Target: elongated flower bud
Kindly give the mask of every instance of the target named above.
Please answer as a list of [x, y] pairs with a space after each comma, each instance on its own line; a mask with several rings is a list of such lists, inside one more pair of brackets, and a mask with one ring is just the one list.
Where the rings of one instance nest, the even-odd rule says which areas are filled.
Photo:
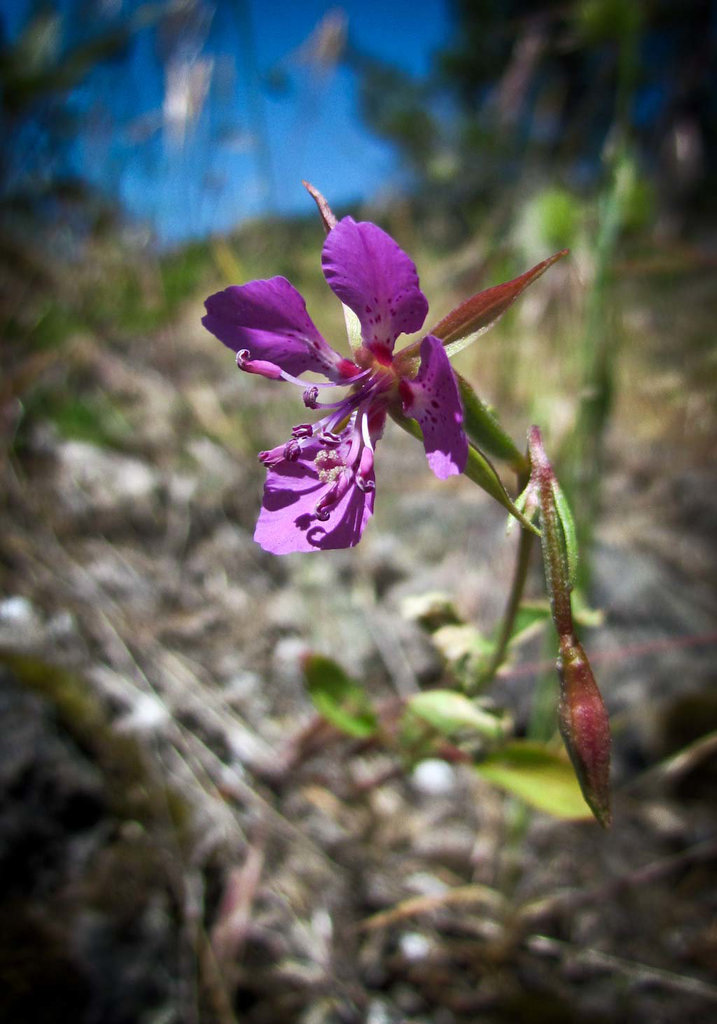
[[531, 465], [531, 484], [538, 499], [544, 567], [553, 620], [559, 643], [558, 667], [561, 685], [561, 694], [558, 709], [559, 728], [586, 801], [600, 824], [607, 829], [611, 822], [609, 778], [610, 770], [610, 740], [609, 719], [587, 657], [575, 634], [571, 604], [572, 582], [577, 554], [571, 514], [544, 449], [539, 429], [533, 426], [529, 435], [529, 450]]
[[585, 652], [573, 634], [560, 637], [560, 651], [558, 663], [561, 687], [558, 717], [561, 734], [579, 780], [584, 797], [599, 823], [607, 828], [611, 822], [609, 775], [610, 771], [610, 732], [608, 715]]

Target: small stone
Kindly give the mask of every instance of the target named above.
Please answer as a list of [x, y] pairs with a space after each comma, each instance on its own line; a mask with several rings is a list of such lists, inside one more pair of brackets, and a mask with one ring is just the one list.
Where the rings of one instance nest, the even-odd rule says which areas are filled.
[[448, 795], [456, 790], [456, 776], [454, 768], [446, 762], [440, 759], [430, 758], [420, 762], [413, 771], [411, 777], [413, 783], [421, 792], [431, 796]]

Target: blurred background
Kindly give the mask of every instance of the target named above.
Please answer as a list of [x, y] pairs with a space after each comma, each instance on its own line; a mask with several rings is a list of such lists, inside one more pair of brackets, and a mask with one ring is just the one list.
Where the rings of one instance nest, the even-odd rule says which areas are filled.
[[[502, 0], [409, 0], [295, 4], [285, 0], [4, 0], [0, 4], [0, 356], [0, 1021], [136, 1022], [568, 1022], [709, 1020], [717, 1000], [716, 870], [717, 697], [715, 693], [717, 360], [714, 342], [717, 205], [717, 4], [708, 0]], [[456, 622], [488, 636], [507, 597], [514, 549], [502, 512], [465, 480], [434, 481], [419, 446], [390, 426], [379, 450], [377, 512], [355, 551], [273, 558], [251, 541], [264, 478], [255, 453], [282, 442], [301, 407], [270, 382], [236, 373], [232, 356], [200, 326], [204, 297], [229, 284], [282, 274], [298, 287], [324, 335], [341, 348], [342, 316], [319, 271], [323, 228], [301, 179], [320, 188], [336, 212], [380, 222], [415, 259], [434, 323], [473, 292], [511, 278], [560, 248], [571, 251], [456, 363], [521, 445], [531, 422], [539, 423], [578, 520], [584, 634], [614, 722], [615, 823], [611, 833], [529, 811], [470, 772], [436, 759], [413, 760], [321, 730], [306, 694], [300, 664], [309, 650], [334, 658], [380, 702], [470, 677], [472, 650], [439, 640], [417, 608], [437, 594]], [[555, 733], [553, 651], [546, 637], [527, 636], [486, 696], [511, 712], [517, 735], [551, 740]], [[528, 593], [542, 594], [537, 564]]]

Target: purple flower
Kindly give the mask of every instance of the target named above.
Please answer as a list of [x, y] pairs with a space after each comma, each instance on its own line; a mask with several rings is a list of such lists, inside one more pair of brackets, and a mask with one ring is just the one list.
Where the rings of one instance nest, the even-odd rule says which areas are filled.
[[[237, 364], [244, 371], [295, 383], [303, 389], [304, 405], [324, 413], [316, 423], [296, 425], [288, 442], [258, 456], [268, 469], [263, 502], [254, 538], [267, 551], [278, 554], [349, 547], [357, 544], [374, 507], [374, 451], [391, 409], [416, 419], [421, 426], [428, 463], [439, 479], [463, 472], [468, 451], [458, 387], [442, 342], [430, 333], [420, 343], [420, 366], [416, 344], [394, 355], [394, 345], [399, 334], [419, 331], [429, 310], [413, 263], [391, 237], [375, 225], [346, 217], [330, 229], [322, 253], [323, 271], [330, 288], [358, 320], [362, 340], [348, 360], [327, 344], [308, 315], [303, 297], [282, 276], [231, 287], [208, 298], [203, 325], [236, 353]], [[334, 402], [320, 403], [317, 399], [323, 388], [346, 388], [346, 394]], [[307, 371], [323, 375], [327, 381], [315, 384], [298, 378]]]

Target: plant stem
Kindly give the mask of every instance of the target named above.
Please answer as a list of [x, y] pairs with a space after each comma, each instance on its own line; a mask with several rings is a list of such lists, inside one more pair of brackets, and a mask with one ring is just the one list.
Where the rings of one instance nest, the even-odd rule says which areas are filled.
[[[499, 636], [489, 662], [481, 674], [480, 682], [481, 686], [491, 681], [505, 660], [507, 650], [513, 631], [516, 618], [524, 592], [533, 544], [533, 534], [526, 529], [521, 528], [512, 582], [505, 609], [501, 619]], [[521, 489], [527, 482], [527, 477], [519, 481]]]

